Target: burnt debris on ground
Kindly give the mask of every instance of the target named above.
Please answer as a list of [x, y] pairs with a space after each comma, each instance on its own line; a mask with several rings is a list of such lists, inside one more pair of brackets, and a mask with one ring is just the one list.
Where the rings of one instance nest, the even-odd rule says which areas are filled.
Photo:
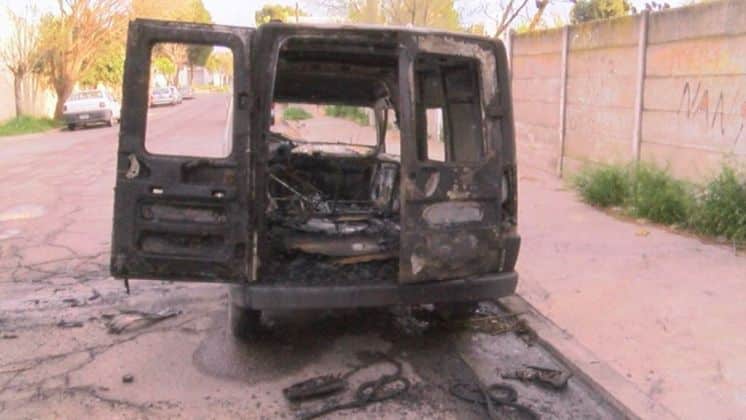
[[[403, 374], [402, 362], [382, 352], [364, 352], [357, 355], [360, 363], [344, 373], [322, 376], [308, 379], [284, 389], [283, 393], [290, 402], [298, 404], [304, 401], [325, 397], [326, 399], [312, 408], [301, 409], [298, 414], [301, 419], [311, 419], [323, 416], [337, 411], [362, 408], [368, 405], [381, 402], [395, 398], [407, 392], [412, 383]], [[384, 374], [375, 379], [362, 382], [355, 388], [352, 397], [345, 401], [335, 396], [346, 390], [351, 390], [351, 378], [359, 372], [379, 364], [391, 364], [395, 369], [394, 373]]]

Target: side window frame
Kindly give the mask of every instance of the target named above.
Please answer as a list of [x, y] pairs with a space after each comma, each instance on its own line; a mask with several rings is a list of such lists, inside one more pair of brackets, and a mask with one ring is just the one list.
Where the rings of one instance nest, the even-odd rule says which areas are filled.
[[[437, 80], [438, 96], [442, 98], [442, 103], [428, 107], [423, 97], [426, 80], [415, 68], [415, 120], [418, 161], [422, 163], [477, 163], [484, 160], [490, 148], [484, 124], [486, 118], [482, 96], [483, 86], [481, 72], [481, 64], [478, 60], [457, 55], [422, 53], [414, 61], [418, 62], [420, 57], [444, 57], [463, 61], [461, 63], [446, 65], [438, 64], [434, 80]], [[446, 77], [447, 68], [455, 69], [461, 66], [466, 67], [472, 78], [471, 95], [469, 102], [462, 102], [472, 106], [473, 123], [478, 127], [478, 138], [479, 149], [471, 159], [463, 159], [455, 160], [456, 152], [456, 145], [453, 130], [454, 125], [452, 121], [452, 105], [457, 102], [451, 101], [451, 97], [447, 84]], [[441, 139], [444, 144], [444, 161], [439, 161], [431, 158], [428, 142], [428, 125], [427, 112], [432, 109], [440, 109], [442, 120], [442, 134]]]

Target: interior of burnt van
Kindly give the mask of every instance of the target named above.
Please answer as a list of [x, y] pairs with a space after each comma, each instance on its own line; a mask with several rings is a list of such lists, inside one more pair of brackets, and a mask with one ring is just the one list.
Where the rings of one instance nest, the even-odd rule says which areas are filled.
[[[344, 284], [366, 282], [397, 281], [400, 233], [400, 173], [398, 117], [398, 46], [393, 43], [372, 44], [299, 37], [286, 40], [279, 52], [273, 96], [275, 117], [267, 135], [269, 152], [266, 170], [266, 210], [264, 214], [264, 237], [270, 245], [264, 247], [259, 275], [260, 281], [323, 283]], [[475, 61], [464, 57], [424, 54], [417, 57], [415, 69], [415, 122], [418, 159], [424, 161], [477, 161], [482, 154], [481, 110]], [[369, 123], [349, 122], [324, 125], [334, 107], [353, 110], [356, 115], [365, 115]], [[309, 120], [288, 120], [289, 113], [300, 113]]]

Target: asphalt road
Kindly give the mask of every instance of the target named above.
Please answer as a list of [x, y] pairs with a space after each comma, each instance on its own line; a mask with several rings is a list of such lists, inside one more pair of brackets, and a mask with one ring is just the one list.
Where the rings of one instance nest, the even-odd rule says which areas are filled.
[[[333, 415], [337, 418], [484, 418], [483, 409], [456, 399], [447, 391], [454, 382], [474, 382], [473, 370], [484, 383], [505, 382], [498, 375], [524, 364], [559, 366], [541, 347], [529, 346], [512, 333], [495, 335], [437, 324], [426, 313], [416, 316], [401, 308], [374, 310], [268, 314], [267, 333], [249, 342], [236, 342], [226, 330], [226, 288], [222, 285], [174, 283], [132, 280], [132, 295], [126, 295], [123, 284], [108, 275], [117, 128], [103, 127], [0, 139], [0, 359], [0, 417], [5, 418], [227, 418], [292, 418], [301, 407], [285, 402], [281, 390], [292, 383], [317, 375], [342, 372], [359, 362], [360, 351], [381, 351], [401, 361], [412, 388], [396, 399]], [[220, 153], [227, 99], [218, 94], [201, 96], [175, 107], [156, 108], [149, 118], [149, 143], [155, 151]], [[568, 389], [559, 393], [512, 381], [522, 402], [548, 418], [614, 418], [609, 406], [595, 399], [585, 385], [573, 378]], [[128, 322], [121, 309], [178, 311], [176, 316], [151, 325], [135, 322], [120, 334], [112, 334], [107, 328], [112, 319]], [[350, 379], [355, 384], [392, 370], [391, 366], [377, 365]], [[480, 316], [500, 313], [495, 304], [484, 303]], [[122, 381], [129, 374], [131, 382]]]

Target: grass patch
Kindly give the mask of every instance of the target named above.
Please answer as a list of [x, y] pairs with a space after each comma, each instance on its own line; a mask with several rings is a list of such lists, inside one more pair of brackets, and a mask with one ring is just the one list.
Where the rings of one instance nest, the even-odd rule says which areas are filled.
[[629, 182], [629, 175], [627, 169], [621, 166], [595, 166], [582, 169], [572, 180], [573, 184], [580, 193], [582, 199], [586, 202], [600, 207], [621, 206], [628, 200], [630, 187]]
[[310, 119], [314, 116], [304, 109], [299, 107], [291, 107], [286, 108], [283, 112], [283, 119], [287, 121], [294, 121]]
[[6, 121], [0, 124], [0, 136], [8, 136], [34, 133], [47, 131], [61, 126], [62, 124], [55, 120], [47, 118], [39, 118], [27, 116], [21, 116]]
[[738, 242], [746, 242], [746, 176], [742, 173], [740, 174], [732, 168], [725, 167], [717, 177], [708, 183], [699, 199], [699, 204], [693, 213], [691, 224], [693, 229], [702, 234], [725, 237]]
[[719, 175], [708, 182], [704, 188], [699, 188], [673, 177], [665, 170], [651, 164], [643, 163], [635, 168], [617, 165], [602, 165], [584, 168], [571, 181], [585, 202], [601, 207], [621, 206], [629, 216], [644, 218], [658, 223], [681, 226], [700, 234], [716, 237], [722, 237], [742, 243], [746, 243], [746, 174], [725, 166]]
[[689, 220], [690, 215], [695, 205], [695, 199], [691, 188], [685, 183], [672, 177], [667, 171], [649, 164], [640, 164], [632, 173], [632, 179], [630, 211], [632, 215], [648, 219], [657, 223], [686, 225]]
[[363, 108], [351, 106], [339, 105], [331, 105], [325, 107], [325, 115], [335, 117], [347, 119], [362, 125], [366, 126], [370, 124], [368, 113]]

